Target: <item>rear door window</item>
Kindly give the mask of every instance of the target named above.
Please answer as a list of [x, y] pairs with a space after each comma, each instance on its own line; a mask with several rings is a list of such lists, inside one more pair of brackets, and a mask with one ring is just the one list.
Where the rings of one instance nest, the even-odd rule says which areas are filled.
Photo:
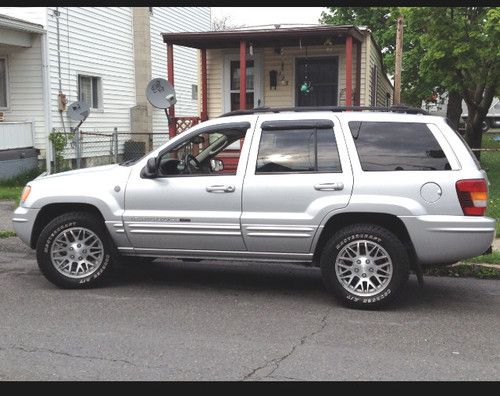
[[355, 144], [363, 171], [395, 171], [450, 170], [451, 168], [444, 152], [426, 124], [418, 123], [350, 121], [349, 125]]
[[317, 129], [315, 128], [298, 128], [300, 129], [263, 130], [260, 142], [256, 170], [256, 174], [269, 173], [292, 173], [315, 172], [336, 173], [342, 171], [336, 142], [334, 133], [332, 128]]

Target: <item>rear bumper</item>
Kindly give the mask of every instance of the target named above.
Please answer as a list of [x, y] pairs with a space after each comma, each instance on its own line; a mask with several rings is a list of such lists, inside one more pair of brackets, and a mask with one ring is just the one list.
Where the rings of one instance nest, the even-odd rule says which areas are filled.
[[423, 216], [400, 216], [407, 229], [414, 246], [416, 255], [420, 263], [425, 265], [445, 263], [451, 263], [480, 255], [486, 251], [492, 244], [495, 234], [495, 219], [484, 217], [460, 216], [442, 216], [427, 215]]
[[30, 246], [32, 231], [35, 220], [40, 210], [41, 209], [36, 209], [24, 208], [19, 206], [15, 211], [12, 220], [14, 229], [18, 237], [26, 244]]

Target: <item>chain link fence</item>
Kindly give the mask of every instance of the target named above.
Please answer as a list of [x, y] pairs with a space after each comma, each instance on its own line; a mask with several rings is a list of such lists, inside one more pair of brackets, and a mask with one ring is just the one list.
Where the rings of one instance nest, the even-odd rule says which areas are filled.
[[123, 132], [115, 128], [110, 131], [82, 131], [76, 130], [72, 132], [65, 132], [54, 128], [53, 132], [58, 135], [58, 139], [59, 144], [52, 143], [52, 172], [55, 173], [63, 171], [117, 163], [142, 157], [147, 153], [157, 148], [168, 141], [169, 137], [168, 132], [162, 133], [145, 133]]

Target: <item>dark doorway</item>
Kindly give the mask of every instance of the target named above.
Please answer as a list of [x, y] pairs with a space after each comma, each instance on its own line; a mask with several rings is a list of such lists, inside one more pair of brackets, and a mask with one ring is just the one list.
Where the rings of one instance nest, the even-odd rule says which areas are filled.
[[[296, 60], [296, 106], [336, 106], [338, 95], [338, 57], [315, 57], [311, 58], [300, 58]], [[304, 82], [306, 74], [306, 68], [308, 81], [311, 83], [312, 88], [311, 92], [304, 94], [300, 92], [300, 87]]]

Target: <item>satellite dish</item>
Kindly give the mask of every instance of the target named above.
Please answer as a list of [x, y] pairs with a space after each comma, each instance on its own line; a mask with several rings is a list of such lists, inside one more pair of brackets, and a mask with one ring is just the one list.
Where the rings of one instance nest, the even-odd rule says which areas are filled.
[[83, 122], [88, 116], [90, 114], [90, 110], [89, 105], [85, 102], [81, 101], [77, 101], [70, 104], [67, 109], [67, 113], [70, 119], [77, 121]]
[[166, 80], [162, 78], [155, 78], [148, 83], [146, 90], [146, 96], [151, 105], [157, 108], [166, 109], [176, 104], [176, 100], [175, 91], [173, 85]]

